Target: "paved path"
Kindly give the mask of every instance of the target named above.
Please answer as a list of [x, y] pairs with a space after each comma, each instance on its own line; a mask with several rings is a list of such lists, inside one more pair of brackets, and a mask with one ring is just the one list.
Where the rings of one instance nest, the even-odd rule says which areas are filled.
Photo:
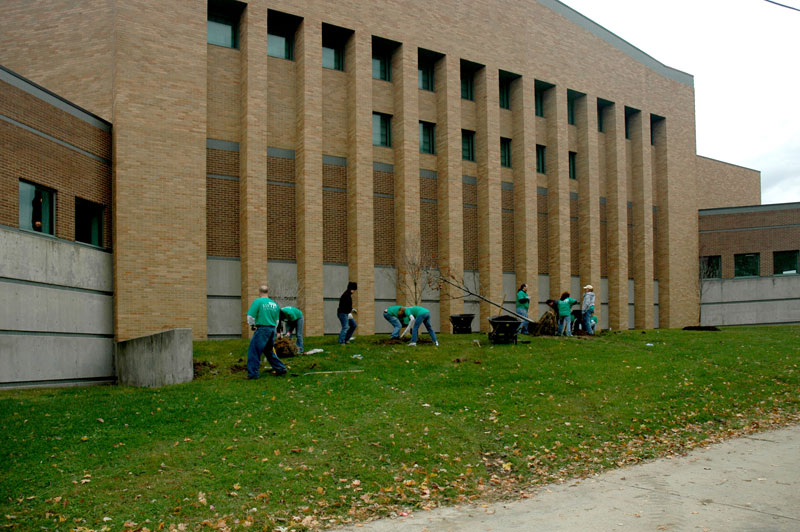
[[415, 513], [410, 516], [387, 519], [345, 529], [354, 532], [388, 532], [583, 531], [721, 531], [800, 532], [800, 425], [740, 438], [695, 451], [684, 457], [674, 457], [608, 472], [588, 479], [544, 488], [531, 498], [515, 502], [486, 505], [468, 505]]

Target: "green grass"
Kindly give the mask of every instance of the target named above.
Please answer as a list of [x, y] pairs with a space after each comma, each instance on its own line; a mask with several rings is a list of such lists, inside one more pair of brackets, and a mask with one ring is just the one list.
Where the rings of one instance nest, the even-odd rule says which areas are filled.
[[[203, 362], [202, 374], [192, 383], [151, 390], [111, 386], [0, 392], [0, 526], [22, 530], [79, 528], [121, 530], [186, 524], [190, 530], [208, 525], [272, 530], [318, 528], [399, 511], [507, 495], [542, 484], [668, 454], [749, 431], [797, 420], [800, 413], [800, 326], [725, 329], [721, 332], [629, 331], [585, 339], [531, 338], [531, 344], [488, 346], [485, 335], [441, 336], [440, 346], [381, 345], [385, 337], [359, 337], [350, 347], [337, 346], [333, 337], [308, 339], [306, 349], [321, 347], [327, 352], [288, 360], [293, 377], [245, 381], [246, 341], [195, 342], [195, 362]], [[310, 371], [362, 370], [363, 372], [303, 375]]]

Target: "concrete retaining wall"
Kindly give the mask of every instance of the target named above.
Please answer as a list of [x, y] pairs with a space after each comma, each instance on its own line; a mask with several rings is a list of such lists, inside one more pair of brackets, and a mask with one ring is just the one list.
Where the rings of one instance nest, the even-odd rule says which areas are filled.
[[701, 325], [715, 326], [726, 325], [746, 325], [792, 323], [800, 323], [800, 275], [788, 275], [784, 276], [760, 277], [736, 279], [706, 280], [701, 282]]
[[11, 228], [0, 227], [0, 248], [2, 255], [0, 262], [0, 341], [0, 386], [9, 387], [70, 384], [113, 381], [113, 278], [111, 253], [97, 248]]
[[115, 350], [114, 359], [118, 383], [122, 385], [154, 387], [190, 382], [193, 378], [192, 329], [174, 329], [117, 343]]

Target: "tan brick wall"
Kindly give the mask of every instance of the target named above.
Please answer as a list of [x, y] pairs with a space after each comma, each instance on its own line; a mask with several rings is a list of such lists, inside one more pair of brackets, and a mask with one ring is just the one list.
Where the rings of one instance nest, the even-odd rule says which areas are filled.
[[704, 209], [752, 205], [757, 205], [761, 203], [761, 172], [701, 156], [698, 156], [696, 161], [697, 173], [697, 189], [703, 191], [702, 196], [698, 198], [698, 209]]
[[239, 182], [214, 178], [207, 178], [207, 256], [239, 258], [240, 253], [239, 230]]
[[238, 142], [240, 138], [240, 123], [242, 114], [241, 105], [241, 53], [238, 49], [234, 49], [208, 44], [208, 63], [207, 86], [208, 96], [207, 113], [208, 119], [207, 134], [208, 138]]

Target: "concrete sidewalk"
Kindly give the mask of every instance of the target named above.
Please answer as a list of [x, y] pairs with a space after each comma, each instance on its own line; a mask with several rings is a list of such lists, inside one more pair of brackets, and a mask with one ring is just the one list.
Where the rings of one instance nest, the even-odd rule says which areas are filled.
[[487, 505], [468, 505], [415, 513], [410, 516], [383, 520], [342, 530], [366, 532], [414, 532], [555, 531], [785, 531], [800, 532], [800, 425], [788, 428], [756, 434], [694, 451], [685, 457], [674, 457], [607, 472], [596, 477], [543, 488], [531, 498], [516, 502]]

